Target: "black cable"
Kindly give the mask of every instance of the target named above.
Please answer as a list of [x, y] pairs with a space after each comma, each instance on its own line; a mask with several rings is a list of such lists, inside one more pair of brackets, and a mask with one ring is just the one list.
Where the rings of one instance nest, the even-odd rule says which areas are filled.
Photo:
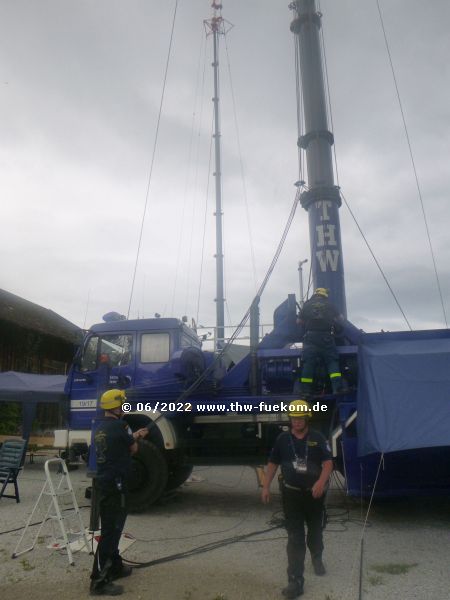
[[[22, 526], [10, 530], [0, 531], [0, 535], [2, 535], [12, 533], [19, 531], [20, 531], [25, 528], [26, 524]], [[44, 522], [42, 521], [37, 521], [39, 522], [31, 523], [27, 526], [29, 527], [39, 525], [40, 525]], [[90, 508], [90, 505], [85, 505], [77, 507], [80, 509], [89, 508]], [[63, 509], [62, 513], [68, 510], [75, 510], [72, 508], [66, 508], [68, 509]], [[52, 517], [48, 517], [43, 521], [45, 522], [49, 521]]]
[[[276, 511], [272, 516], [270, 522], [273, 525], [267, 529], [255, 531], [237, 536], [208, 543], [189, 550], [150, 561], [140, 562], [127, 559], [123, 561], [134, 568], [145, 568], [190, 557], [199, 554], [211, 551], [236, 543], [246, 543], [265, 542], [283, 539], [286, 539], [286, 535], [256, 540], [249, 540], [248, 538], [270, 532], [280, 528], [284, 526], [284, 520], [275, 517], [282, 511]], [[340, 523], [343, 529], [331, 529], [327, 527], [326, 531], [330, 533], [341, 533], [347, 530], [344, 524], [346, 522], [357, 522], [358, 520], [351, 519], [337, 520], [331, 519], [327, 522], [332, 523]], [[152, 542], [156, 541], [181, 540], [215, 533], [217, 532], [208, 532], [185, 538], [169, 538], [146, 540], [135, 538], [138, 541]]]
[[[295, 214], [300, 198], [303, 189], [299, 186], [289, 216], [280, 241], [277, 247], [275, 254], [255, 297], [252, 303], [248, 308], [242, 320], [224, 346], [219, 352], [208, 368], [204, 370], [202, 374], [184, 391], [180, 395], [175, 402], [182, 402], [191, 395], [216, 367], [223, 355], [239, 335], [250, 317], [251, 308], [255, 300], [261, 296], [272, 274], [282, 250]], [[162, 417], [163, 413], [157, 419], [148, 425], [149, 428], [154, 425], [158, 419]], [[139, 389], [146, 386], [134, 386], [130, 391]]]
[[287, 537], [287, 533], [286, 535], [268, 538], [261, 539], [257, 540], [242, 540], [236, 543], [257, 543], [273, 541], [278, 540], [286, 539]]
[[245, 517], [236, 523], [232, 526], [228, 528], [223, 530], [202, 532], [198, 534], [181, 537], [171, 537], [147, 539], [133, 537], [136, 541], [148, 543], [158, 542], [173, 541], [181, 541], [195, 538], [200, 537], [225, 533], [232, 530], [239, 526], [247, 520], [250, 511], [248, 511]]
[[301, 192], [301, 188], [299, 187], [296, 194], [286, 225], [272, 261], [260, 286], [254, 300], [247, 310], [244, 316], [232, 335], [217, 355], [209, 367], [177, 398], [176, 402], [182, 402], [193, 393], [206, 378], [216, 367], [222, 356], [239, 335], [250, 317], [251, 308], [255, 300], [261, 296], [272, 274], [282, 250], [295, 214], [300, 198]]
[[178, 560], [207, 552], [239, 542], [255, 535], [264, 534], [279, 528], [279, 526], [273, 526], [266, 529], [256, 531], [215, 542], [212, 542], [192, 549], [187, 551], [178, 553], [150, 561], [142, 562], [127, 560], [123, 562], [135, 568], [146, 568], [157, 565]]

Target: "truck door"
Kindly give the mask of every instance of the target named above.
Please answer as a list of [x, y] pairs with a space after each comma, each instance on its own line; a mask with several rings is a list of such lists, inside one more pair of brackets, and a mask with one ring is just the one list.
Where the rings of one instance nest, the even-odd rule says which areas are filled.
[[102, 334], [99, 339], [98, 360], [102, 362], [106, 361], [109, 366], [109, 388], [117, 387], [121, 389], [127, 388], [134, 383], [135, 369], [135, 360], [134, 337], [132, 333], [118, 334]]
[[70, 409], [71, 413], [70, 424], [73, 429], [89, 429], [96, 410], [99, 380], [99, 364], [107, 362], [109, 369], [109, 388], [115, 387], [124, 388], [128, 387], [134, 380], [134, 334], [121, 333], [119, 334], [112, 334], [92, 335], [86, 339], [80, 360], [73, 368], [70, 395]]

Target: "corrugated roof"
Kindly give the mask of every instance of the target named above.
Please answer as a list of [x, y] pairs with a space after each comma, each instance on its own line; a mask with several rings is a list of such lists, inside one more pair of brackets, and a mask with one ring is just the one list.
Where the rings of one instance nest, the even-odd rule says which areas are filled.
[[22, 328], [27, 329], [51, 336], [76, 344], [80, 343], [83, 333], [82, 329], [59, 315], [53, 311], [31, 302], [9, 292], [0, 289], [0, 321], [4, 321], [18, 325]]

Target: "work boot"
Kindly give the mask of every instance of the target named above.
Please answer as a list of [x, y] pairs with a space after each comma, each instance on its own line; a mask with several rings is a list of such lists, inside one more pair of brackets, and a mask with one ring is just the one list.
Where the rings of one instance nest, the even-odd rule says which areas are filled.
[[314, 571], [314, 573], [318, 576], [322, 576], [326, 574], [326, 570], [324, 565], [320, 556], [316, 556], [318, 557], [312, 557], [312, 563]]
[[289, 577], [289, 582], [287, 586], [282, 590], [282, 594], [289, 599], [294, 599], [304, 594], [303, 585], [304, 587], [304, 581], [303, 577], [298, 578], [294, 577]]
[[116, 585], [110, 582], [103, 582], [99, 584], [92, 582], [90, 589], [90, 595], [116, 596], [123, 594], [123, 587], [119, 585]]
[[110, 571], [110, 576], [112, 581], [130, 576], [132, 573], [132, 567], [128, 565], [122, 564], [118, 569]]

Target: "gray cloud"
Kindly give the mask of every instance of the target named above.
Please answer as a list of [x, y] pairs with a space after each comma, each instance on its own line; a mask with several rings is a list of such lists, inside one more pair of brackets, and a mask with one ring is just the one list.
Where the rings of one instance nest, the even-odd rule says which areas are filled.
[[[126, 312], [148, 177], [173, 8], [173, 2], [105, 1], [72, 3], [43, 0], [39, 3], [19, 2], [3, 4], [0, 22], [0, 189], [2, 196], [0, 250], [3, 256], [0, 286], [50, 308], [82, 326], [89, 292], [88, 323], [97, 321], [110, 309]], [[442, 318], [421, 211], [375, 4], [367, 0], [321, 1], [341, 187], [414, 327], [442, 327]], [[193, 0], [180, 2], [131, 316], [170, 313], [196, 315], [208, 174], [212, 95], [210, 37], [204, 49], [202, 20], [210, 15], [208, 2]], [[260, 283], [276, 248], [294, 198], [297, 163], [293, 41], [289, 29], [290, 14], [283, 2], [226, 0], [223, 15], [236, 25], [227, 36], [258, 279]], [[381, 2], [421, 185], [447, 309], [449, 305], [448, 166], [450, 135], [448, 3], [436, 0], [428, 12], [418, 0], [400, 0], [395, 3]], [[254, 280], [226, 54], [221, 55], [223, 174], [227, 303], [232, 322], [239, 321], [254, 294]], [[367, 330], [405, 328], [405, 324], [345, 207], [341, 208], [341, 218], [349, 317]], [[262, 320], [268, 323], [276, 306], [290, 293], [298, 290], [297, 260], [309, 257], [307, 214], [299, 208], [284, 250], [261, 303]], [[210, 326], [214, 321], [214, 181], [210, 175], [199, 321]]]

